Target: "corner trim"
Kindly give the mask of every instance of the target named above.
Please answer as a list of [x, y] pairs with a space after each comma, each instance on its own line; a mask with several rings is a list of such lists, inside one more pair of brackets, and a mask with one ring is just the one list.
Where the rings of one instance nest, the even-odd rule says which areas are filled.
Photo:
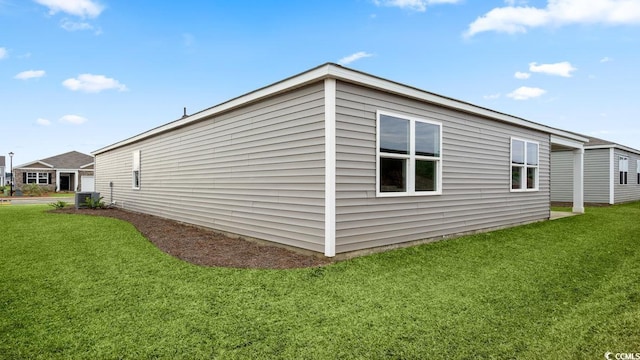
[[610, 177], [609, 188], [609, 204], [615, 204], [615, 178], [616, 180], [615, 171], [615, 163], [614, 165], [615, 157], [614, 149], [615, 148], [611, 147], [609, 148], [610, 156], [609, 163], [610, 169], [609, 173]]
[[331, 78], [324, 79], [325, 117], [325, 248], [324, 255], [328, 257], [334, 257], [336, 253], [336, 80]]

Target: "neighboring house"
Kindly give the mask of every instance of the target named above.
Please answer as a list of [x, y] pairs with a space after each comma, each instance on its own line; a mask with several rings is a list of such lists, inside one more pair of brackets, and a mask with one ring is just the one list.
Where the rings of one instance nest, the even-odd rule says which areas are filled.
[[6, 173], [5, 166], [6, 168], [5, 161], [5, 156], [0, 156], [0, 186], [2, 186], [6, 185], [8, 180], [5, 175], [6, 175]]
[[51, 191], [94, 191], [94, 159], [92, 156], [75, 151], [65, 153], [44, 159], [31, 162], [14, 167], [15, 179], [15, 184], [17, 188], [21, 188], [25, 184], [37, 184]]
[[584, 137], [542, 125], [329, 63], [199, 112], [95, 151], [96, 190], [115, 206], [232, 233], [323, 253], [327, 256], [358, 250], [425, 240], [543, 220], [550, 217], [550, 152], [552, 148], [573, 150], [578, 185], [574, 192], [574, 211], [583, 213], [581, 181]]
[[[585, 203], [602, 204], [613, 204], [640, 200], [640, 150], [631, 148], [602, 139], [588, 137], [589, 141], [584, 147], [585, 151], [584, 160], [584, 199]], [[552, 186], [551, 197], [552, 202], [571, 202], [571, 189], [570, 185], [573, 181], [573, 175], [570, 170], [571, 166], [571, 154], [560, 151], [552, 153], [551, 182]]]

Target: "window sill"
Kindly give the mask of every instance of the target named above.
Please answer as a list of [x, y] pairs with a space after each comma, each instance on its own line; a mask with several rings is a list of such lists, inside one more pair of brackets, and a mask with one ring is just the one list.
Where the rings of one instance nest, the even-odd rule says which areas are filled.
[[401, 192], [380, 192], [376, 193], [376, 197], [382, 198], [389, 197], [414, 197], [433, 196], [437, 196], [442, 195], [442, 191], [436, 191], [432, 192], [417, 192], [413, 193]]

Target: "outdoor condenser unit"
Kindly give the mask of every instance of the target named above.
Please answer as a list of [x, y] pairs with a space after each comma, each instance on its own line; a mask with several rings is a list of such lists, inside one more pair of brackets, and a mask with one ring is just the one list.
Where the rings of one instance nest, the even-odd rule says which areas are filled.
[[100, 193], [96, 192], [77, 192], [75, 195], [75, 199], [76, 209], [84, 208], [88, 208], [87, 201], [89, 198], [95, 200], [93, 201], [98, 201], [100, 197]]

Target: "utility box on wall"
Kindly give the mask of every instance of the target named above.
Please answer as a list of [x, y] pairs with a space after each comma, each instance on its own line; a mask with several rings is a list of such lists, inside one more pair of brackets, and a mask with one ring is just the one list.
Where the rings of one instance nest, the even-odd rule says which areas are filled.
[[98, 201], [100, 198], [100, 193], [96, 192], [77, 192], [75, 195], [75, 201], [76, 209], [84, 208], [88, 208], [89, 206], [87, 203], [87, 199], [91, 199], [94, 201]]

